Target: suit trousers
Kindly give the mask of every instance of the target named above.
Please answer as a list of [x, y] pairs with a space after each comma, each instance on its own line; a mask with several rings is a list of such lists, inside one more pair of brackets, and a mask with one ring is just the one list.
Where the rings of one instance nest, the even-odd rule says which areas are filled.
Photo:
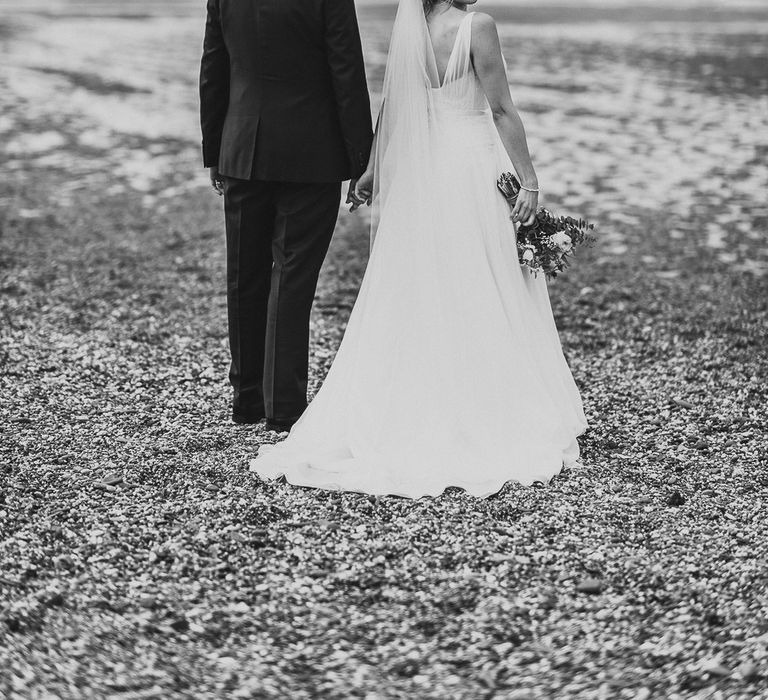
[[307, 406], [309, 319], [320, 270], [328, 249], [337, 220], [340, 201], [340, 183], [299, 183], [247, 180], [225, 177], [224, 188], [227, 253], [227, 290], [229, 341], [231, 354], [230, 381], [234, 389], [233, 412], [251, 418], [292, 419], [300, 415]]

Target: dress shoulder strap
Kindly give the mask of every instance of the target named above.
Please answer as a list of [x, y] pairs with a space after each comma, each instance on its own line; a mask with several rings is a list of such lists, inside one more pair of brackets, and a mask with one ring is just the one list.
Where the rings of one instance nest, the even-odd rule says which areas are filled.
[[462, 77], [469, 71], [471, 54], [471, 37], [472, 19], [475, 12], [469, 12], [465, 18], [463, 18], [458, 29], [453, 59], [452, 72], [452, 78], [457, 79]]

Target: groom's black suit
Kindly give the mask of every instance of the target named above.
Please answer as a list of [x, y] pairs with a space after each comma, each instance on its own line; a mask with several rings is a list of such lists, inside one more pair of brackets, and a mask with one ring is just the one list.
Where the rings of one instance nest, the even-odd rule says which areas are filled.
[[262, 416], [290, 422], [306, 408], [309, 316], [319, 273], [337, 219], [341, 181], [359, 176], [367, 165], [372, 139], [372, 125], [361, 45], [353, 0], [207, 0], [207, 20], [200, 80], [204, 166], [217, 166], [224, 180], [227, 257], [228, 314], [235, 418], [255, 419]]

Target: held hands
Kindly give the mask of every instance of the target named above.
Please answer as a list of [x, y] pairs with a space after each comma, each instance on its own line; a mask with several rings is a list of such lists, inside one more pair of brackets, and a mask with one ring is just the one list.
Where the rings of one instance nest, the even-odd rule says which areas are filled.
[[370, 206], [373, 194], [373, 182], [374, 176], [372, 171], [367, 170], [360, 178], [351, 180], [347, 196], [346, 203], [352, 205], [349, 212], [354, 212], [364, 204]]
[[538, 209], [538, 192], [532, 192], [521, 189], [518, 196], [516, 203], [510, 217], [513, 222], [521, 222], [526, 225], [532, 224], [535, 219], [535, 215]]
[[214, 167], [209, 168], [209, 172], [211, 184], [215, 192], [221, 197], [224, 193], [224, 183], [223, 178], [218, 171], [218, 167], [214, 166]]

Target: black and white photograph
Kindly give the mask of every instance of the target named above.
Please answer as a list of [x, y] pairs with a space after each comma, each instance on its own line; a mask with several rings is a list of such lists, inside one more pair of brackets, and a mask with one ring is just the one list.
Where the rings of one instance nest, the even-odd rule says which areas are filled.
[[11, 700], [279, 700], [768, 700], [768, 1], [760, 0], [0, 0], [0, 698]]

